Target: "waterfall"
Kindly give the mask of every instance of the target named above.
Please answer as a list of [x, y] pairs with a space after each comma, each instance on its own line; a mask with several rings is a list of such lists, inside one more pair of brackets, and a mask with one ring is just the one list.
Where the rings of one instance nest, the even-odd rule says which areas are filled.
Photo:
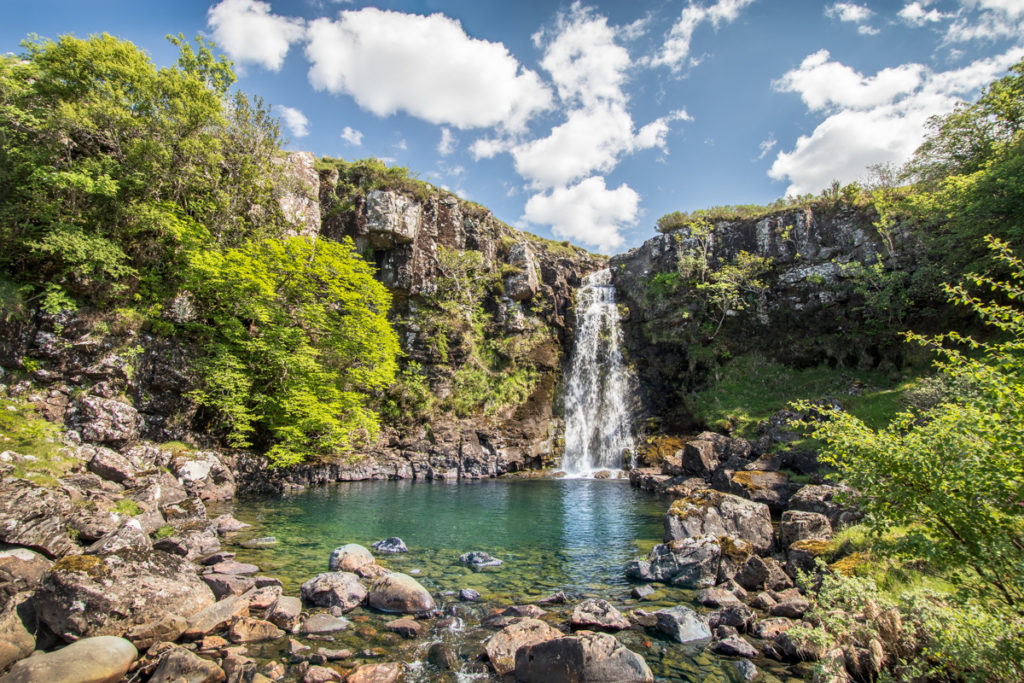
[[623, 364], [620, 348], [621, 331], [610, 270], [606, 269], [587, 275], [577, 293], [577, 325], [575, 343], [565, 382], [566, 434], [562, 468], [568, 475], [585, 476], [599, 470], [621, 469], [624, 452], [632, 455], [633, 443], [629, 416], [625, 401], [629, 391], [628, 376]]

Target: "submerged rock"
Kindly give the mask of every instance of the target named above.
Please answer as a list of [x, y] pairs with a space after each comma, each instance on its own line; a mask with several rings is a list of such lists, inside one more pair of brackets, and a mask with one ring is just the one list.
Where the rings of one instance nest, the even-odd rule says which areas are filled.
[[459, 599], [462, 601], [466, 601], [471, 602], [480, 600], [481, 594], [477, 591], [473, 589], [461, 589], [459, 592]]
[[388, 538], [374, 542], [371, 546], [379, 552], [386, 553], [404, 553], [409, 551], [402, 539], [397, 537], [390, 537]]
[[3, 679], [4, 683], [107, 683], [121, 680], [138, 656], [138, 652], [133, 644], [122, 638], [110, 636], [99, 636], [82, 639], [57, 651], [36, 655], [17, 662]]
[[460, 555], [459, 560], [460, 564], [470, 567], [475, 570], [492, 567], [497, 567], [502, 565], [503, 561], [493, 557], [487, 553], [482, 551], [471, 551]]
[[602, 599], [588, 599], [576, 606], [570, 618], [570, 623], [573, 628], [587, 628], [614, 631], [628, 629], [631, 625], [628, 619], [618, 610], [607, 601]]

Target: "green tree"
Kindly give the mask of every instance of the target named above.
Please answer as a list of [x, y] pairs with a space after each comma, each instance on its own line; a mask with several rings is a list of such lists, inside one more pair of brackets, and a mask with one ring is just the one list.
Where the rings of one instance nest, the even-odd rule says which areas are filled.
[[190, 285], [204, 314], [200, 330], [206, 338], [207, 356], [199, 363], [204, 384], [194, 397], [216, 414], [231, 444], [245, 447], [259, 440], [269, 445], [268, 456], [275, 465], [290, 465], [310, 456], [340, 454], [377, 436], [378, 420], [371, 400], [395, 380], [398, 339], [386, 317], [392, 300], [387, 290], [373, 278], [372, 267], [359, 257], [349, 239], [339, 242], [296, 237], [288, 239], [252, 242], [237, 248], [193, 252]]
[[945, 287], [950, 301], [969, 307], [1001, 335], [994, 341], [980, 341], [954, 332], [932, 337], [909, 334], [909, 338], [938, 352], [937, 368], [952, 391], [935, 407], [897, 414], [885, 429], [874, 430], [846, 412], [833, 412], [813, 428], [813, 436], [826, 442], [820, 459], [836, 467], [843, 479], [859, 491], [857, 499], [869, 523], [879, 530], [910, 525], [905, 550], [953, 573], [967, 589], [997, 608], [1024, 613], [1024, 322], [1024, 262], [1012, 253], [1007, 243], [990, 237], [987, 243], [998, 262], [1011, 273], [1006, 281], [975, 274], [967, 275], [967, 283], [991, 292], [993, 300], [978, 298], [964, 284]]

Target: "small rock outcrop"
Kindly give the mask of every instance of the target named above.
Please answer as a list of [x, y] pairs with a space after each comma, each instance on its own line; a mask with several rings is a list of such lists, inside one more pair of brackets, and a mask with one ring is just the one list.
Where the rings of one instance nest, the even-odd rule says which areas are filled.
[[17, 662], [2, 679], [4, 683], [110, 683], [121, 680], [138, 656], [138, 652], [132, 643], [122, 638], [110, 636], [98, 636], [81, 639], [62, 649], [30, 657]]
[[664, 541], [669, 541], [706, 536], [718, 537], [725, 536], [744, 540], [750, 543], [759, 554], [772, 550], [774, 538], [770, 511], [767, 505], [709, 489], [700, 489], [683, 498], [677, 499], [666, 514], [664, 522], [665, 528]]
[[524, 683], [653, 683], [654, 677], [648, 665], [640, 655], [628, 649], [608, 634], [583, 631], [574, 636], [558, 638], [522, 647], [517, 650], [515, 658], [515, 680]]

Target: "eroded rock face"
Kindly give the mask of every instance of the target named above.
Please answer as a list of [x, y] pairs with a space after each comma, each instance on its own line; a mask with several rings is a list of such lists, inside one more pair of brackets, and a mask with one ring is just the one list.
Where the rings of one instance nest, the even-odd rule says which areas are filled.
[[83, 440], [93, 443], [106, 445], [116, 448], [130, 445], [138, 440], [142, 420], [137, 410], [132, 406], [121, 401], [93, 396], [89, 396], [78, 400], [74, 419]]
[[315, 156], [309, 152], [293, 152], [282, 158], [274, 157], [273, 160], [281, 171], [282, 177], [276, 188], [278, 192], [278, 203], [287, 221], [293, 226], [291, 234], [316, 238], [320, 231], [321, 221], [319, 197], [320, 183], [319, 175], [315, 168]]
[[373, 190], [366, 195], [366, 229], [374, 243], [381, 247], [392, 247], [413, 242], [420, 228], [422, 215], [422, 205], [401, 193], [385, 190]]
[[172, 462], [172, 469], [189, 495], [197, 497], [205, 501], [227, 501], [234, 497], [236, 486], [233, 472], [225, 465], [217, 454], [211, 451], [199, 451], [184, 457], [177, 457]]
[[727, 536], [748, 541], [760, 554], [772, 550], [774, 535], [768, 506], [735, 496], [703, 488], [674, 502], [665, 516], [665, 541], [708, 536], [716, 537]]
[[24, 659], [15, 664], [3, 679], [4, 683], [111, 683], [121, 680], [138, 656], [136, 648], [127, 640], [109, 635], [82, 639], [62, 649]]
[[169, 613], [187, 617], [212, 604], [215, 596], [199, 578], [191, 565], [181, 558], [158, 551], [142, 552], [131, 548], [101, 555], [68, 556], [57, 562], [44, 578], [36, 595], [37, 607], [41, 620], [57, 634], [68, 639], [105, 635], [122, 635], [134, 626], [157, 620]]
[[71, 512], [71, 502], [68, 496], [62, 492], [42, 487], [21, 479], [4, 479], [0, 483], [0, 541], [33, 549], [51, 558], [60, 557], [71, 552], [79, 552], [76, 545], [71, 540], [63, 518]]
[[4, 671], [9, 665], [30, 655], [34, 650], [36, 641], [33, 633], [35, 629], [34, 619], [30, 619], [28, 624], [25, 623], [31, 612], [30, 605], [26, 604], [30, 597], [30, 593], [23, 593], [12, 596], [6, 596], [0, 593], [0, 671]]

